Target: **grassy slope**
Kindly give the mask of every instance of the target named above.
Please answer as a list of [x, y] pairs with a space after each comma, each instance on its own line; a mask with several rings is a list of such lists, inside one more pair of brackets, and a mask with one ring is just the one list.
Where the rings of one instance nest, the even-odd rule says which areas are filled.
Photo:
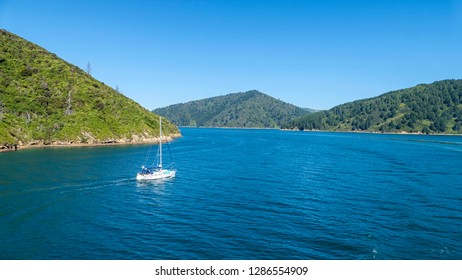
[[[158, 116], [145, 109], [135, 102], [95, 79], [77, 67], [68, 63], [42, 48], [15, 35], [4, 30], [0, 30], [0, 145], [6, 143], [15, 144], [66, 142], [83, 143], [118, 142], [122, 140], [128, 141], [143, 138], [152, 138], [158, 136]], [[178, 134], [178, 130], [173, 124], [167, 121], [163, 121], [163, 130], [165, 135]]]

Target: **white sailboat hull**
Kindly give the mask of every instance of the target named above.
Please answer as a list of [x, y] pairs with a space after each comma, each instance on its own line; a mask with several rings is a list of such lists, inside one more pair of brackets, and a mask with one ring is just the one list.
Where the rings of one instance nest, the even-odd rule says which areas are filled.
[[137, 180], [156, 180], [170, 178], [175, 177], [176, 174], [176, 170], [171, 170], [164, 169], [149, 173], [138, 173], [136, 177]]
[[163, 169], [162, 160], [162, 119], [163, 118], [159, 117], [159, 151], [158, 149], [159, 155], [159, 160], [158, 164], [154, 167], [145, 167], [143, 164], [141, 172], [137, 173], [136, 180], [157, 180], [175, 177], [176, 173], [174, 166], [173, 160], [171, 157], [173, 169]]

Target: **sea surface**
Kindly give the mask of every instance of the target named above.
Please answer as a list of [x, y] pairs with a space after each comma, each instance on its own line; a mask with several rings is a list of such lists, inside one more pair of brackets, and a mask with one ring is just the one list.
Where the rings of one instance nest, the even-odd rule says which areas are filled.
[[182, 128], [183, 137], [169, 144], [178, 171], [176, 178], [159, 182], [136, 182], [135, 177], [152, 146], [147, 145], [32, 149], [0, 154], [0, 259], [322, 259], [462, 259], [462, 136], [388, 135], [349, 133], [306, 132], [248, 129], [216, 129]]

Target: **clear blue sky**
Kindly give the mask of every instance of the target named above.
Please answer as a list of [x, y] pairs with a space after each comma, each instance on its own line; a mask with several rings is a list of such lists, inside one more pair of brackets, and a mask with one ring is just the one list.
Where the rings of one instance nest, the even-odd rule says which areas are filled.
[[339, 104], [363, 98], [372, 97], [393, 90], [444, 79], [462, 79], [462, 1], [411, 1], [407, 0], [371, 1], [270, 1], [169, 0], [157, 1], [99, 1], [95, 0], [65, 1], [28, 1], [0, 0], [0, 27], [16, 34], [41, 46], [83, 69], [90, 63], [94, 77], [113, 87], [118, 86], [121, 92], [149, 109], [224, 94], [255, 89], [298, 106], [320, 109], [327, 109]]

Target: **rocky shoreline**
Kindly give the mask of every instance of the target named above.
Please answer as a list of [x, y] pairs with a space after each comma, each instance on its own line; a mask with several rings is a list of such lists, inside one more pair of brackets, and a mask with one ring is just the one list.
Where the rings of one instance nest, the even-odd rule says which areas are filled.
[[[103, 146], [126, 145], [154, 144], [159, 142], [159, 137], [146, 138], [135, 137], [131, 139], [110, 139], [99, 141], [95, 139], [91, 139], [85, 143], [78, 141], [60, 141], [46, 142], [37, 140], [28, 143], [10, 144], [0, 144], [0, 152], [4, 152], [17, 151], [25, 149], [36, 148], [59, 147], [86, 147]], [[162, 137], [163, 142], [170, 142], [177, 138], [183, 137], [181, 134], [173, 134], [171, 135]]]

